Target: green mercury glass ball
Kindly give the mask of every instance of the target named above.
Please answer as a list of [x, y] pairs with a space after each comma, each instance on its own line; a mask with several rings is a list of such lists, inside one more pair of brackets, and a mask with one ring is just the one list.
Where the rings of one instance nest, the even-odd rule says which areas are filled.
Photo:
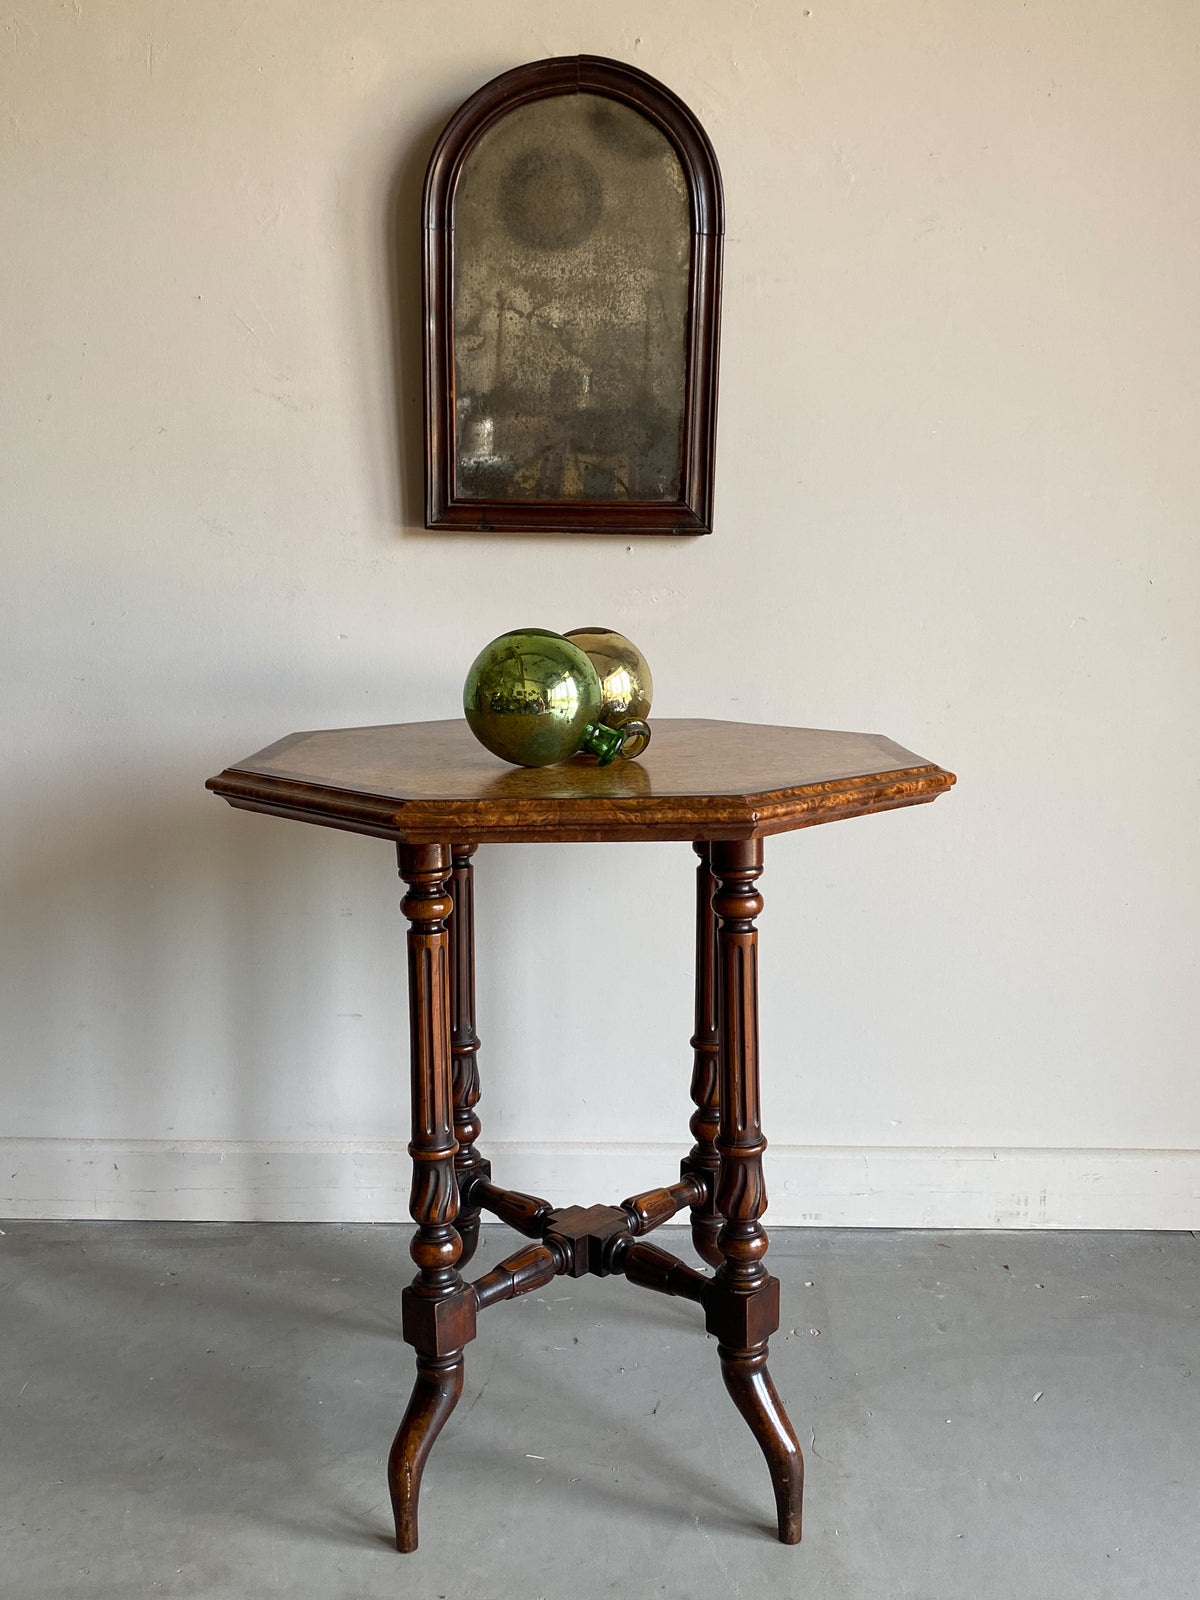
[[468, 671], [463, 692], [464, 715], [474, 735], [489, 751], [514, 765], [540, 767], [565, 761], [585, 746], [600, 717], [603, 699], [599, 676], [585, 652], [556, 632], [528, 627], [501, 635], [482, 650]]

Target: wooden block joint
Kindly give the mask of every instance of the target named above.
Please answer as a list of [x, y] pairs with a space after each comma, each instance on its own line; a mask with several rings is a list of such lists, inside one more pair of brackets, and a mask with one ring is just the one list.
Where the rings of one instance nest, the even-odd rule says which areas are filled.
[[747, 1350], [766, 1342], [778, 1328], [780, 1320], [779, 1297], [779, 1280], [769, 1276], [761, 1287], [747, 1295], [734, 1293], [718, 1280], [711, 1280], [704, 1299], [706, 1331], [715, 1336], [720, 1344], [735, 1349]]
[[433, 1299], [419, 1294], [410, 1286], [402, 1292], [402, 1335], [405, 1341], [423, 1355], [442, 1357], [456, 1353], [476, 1336], [476, 1302], [474, 1292], [468, 1284], [439, 1299]]
[[566, 1270], [569, 1276], [580, 1277], [590, 1273], [599, 1276], [609, 1275], [612, 1270], [612, 1253], [618, 1241], [631, 1238], [631, 1222], [629, 1214], [618, 1207], [595, 1205], [586, 1208], [574, 1206], [554, 1211], [547, 1220], [545, 1239], [547, 1243], [556, 1242], [566, 1254], [569, 1264]]

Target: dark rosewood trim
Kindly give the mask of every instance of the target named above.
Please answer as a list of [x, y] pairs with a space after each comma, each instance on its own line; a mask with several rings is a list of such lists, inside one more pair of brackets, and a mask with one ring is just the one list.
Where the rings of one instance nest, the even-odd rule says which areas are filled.
[[480, 1096], [478, 1057], [480, 1042], [476, 1029], [475, 990], [474, 880], [472, 859], [477, 846], [466, 842], [451, 844], [452, 870], [449, 885], [453, 909], [446, 923], [449, 936], [450, 1028], [455, 1135], [458, 1146], [454, 1161], [461, 1201], [456, 1225], [463, 1244], [458, 1266], [464, 1268], [476, 1252], [479, 1230], [479, 1208], [467, 1199], [470, 1184], [476, 1177], [490, 1178], [490, 1164], [481, 1156], [475, 1145], [482, 1127], [476, 1109]]
[[[423, 312], [425, 361], [426, 521], [427, 527], [461, 531], [697, 534], [711, 532], [724, 211], [723, 192], [716, 155], [700, 123], [686, 105], [665, 86], [636, 68], [598, 56], [552, 58], [515, 68], [483, 86], [461, 106], [444, 129], [429, 161], [424, 192]], [[535, 99], [580, 92], [603, 94], [635, 108], [664, 132], [679, 156], [691, 198], [692, 250], [681, 499], [677, 502], [535, 501], [457, 499], [454, 485], [453, 208], [460, 169], [483, 134], [504, 114]]]
[[716, 1143], [720, 1166], [715, 1202], [724, 1221], [717, 1242], [722, 1259], [705, 1302], [707, 1330], [717, 1337], [722, 1374], [729, 1393], [766, 1457], [776, 1500], [779, 1540], [792, 1545], [800, 1540], [804, 1461], [794, 1431], [767, 1371], [768, 1340], [779, 1324], [779, 1285], [763, 1264], [769, 1241], [760, 1219], [768, 1206], [762, 1162], [766, 1146], [760, 1115], [757, 920], [764, 904], [755, 884], [762, 873], [763, 845], [759, 839], [713, 842], [710, 851], [716, 933], [717, 1008], [719, 1043], [719, 1128]]
[[459, 1145], [454, 1137], [448, 919], [454, 906], [447, 891], [452, 869], [450, 851], [445, 844], [398, 847], [399, 872], [408, 889], [401, 906], [409, 922], [408, 941], [412, 1132], [409, 1148], [413, 1163], [410, 1212], [418, 1226], [409, 1246], [418, 1273], [402, 1298], [403, 1337], [416, 1348], [417, 1375], [412, 1395], [389, 1454], [388, 1480], [399, 1550], [415, 1551], [418, 1537], [417, 1510], [423, 1471], [430, 1449], [461, 1396], [463, 1377], [463, 1346], [475, 1336], [475, 1300], [458, 1271], [463, 1246], [455, 1224], [460, 1203], [454, 1164]]
[[691, 1096], [695, 1109], [689, 1122], [695, 1144], [681, 1164], [681, 1176], [696, 1175], [705, 1180], [708, 1189], [702, 1202], [691, 1210], [691, 1229], [694, 1246], [701, 1258], [714, 1267], [724, 1261], [717, 1242], [723, 1221], [715, 1203], [720, 1160], [716, 1145], [719, 1123], [719, 1057], [720, 1043], [716, 977], [716, 918], [711, 906], [714, 886], [711, 870], [711, 848], [708, 842], [698, 841], [693, 846], [698, 857], [696, 893], [695, 1030], [690, 1043], [694, 1051]]

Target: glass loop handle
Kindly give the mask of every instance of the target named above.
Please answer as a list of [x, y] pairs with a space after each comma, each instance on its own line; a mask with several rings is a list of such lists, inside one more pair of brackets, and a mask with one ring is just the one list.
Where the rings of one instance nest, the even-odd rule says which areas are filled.
[[587, 752], [595, 757], [599, 766], [607, 766], [618, 758], [629, 759], [641, 754], [650, 743], [651, 731], [646, 721], [632, 720], [619, 728], [611, 728], [601, 723], [589, 723], [585, 729], [579, 745], [580, 752]]
[[622, 725], [620, 731], [625, 737], [620, 753], [621, 759], [633, 759], [641, 755], [647, 748], [651, 740], [651, 728], [645, 720], [633, 719]]

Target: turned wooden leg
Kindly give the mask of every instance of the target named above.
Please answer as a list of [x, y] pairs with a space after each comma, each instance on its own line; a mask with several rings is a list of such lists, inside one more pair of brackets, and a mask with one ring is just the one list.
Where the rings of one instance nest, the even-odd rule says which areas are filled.
[[780, 1541], [791, 1544], [800, 1541], [803, 1465], [799, 1444], [767, 1371], [768, 1340], [779, 1324], [779, 1285], [762, 1263], [769, 1244], [760, 1220], [767, 1204], [761, 1161], [766, 1147], [760, 1123], [758, 1042], [757, 917], [764, 904], [754, 885], [762, 870], [761, 840], [715, 842], [710, 849], [714, 882], [713, 909], [717, 918], [717, 969], [719, 1053], [719, 1128], [716, 1143], [720, 1164], [716, 1206], [724, 1219], [717, 1241], [722, 1259], [706, 1307], [708, 1331], [716, 1334], [725, 1385], [764, 1453], [774, 1486]]
[[717, 1241], [723, 1222], [715, 1204], [720, 1161], [716, 1146], [719, 1123], [719, 1022], [717, 1011], [716, 958], [716, 919], [712, 904], [714, 886], [710, 862], [710, 844], [699, 840], [693, 847], [699, 859], [696, 876], [695, 1030], [691, 1040], [694, 1056], [690, 1096], [695, 1106], [689, 1125], [696, 1143], [681, 1163], [681, 1177], [696, 1176], [706, 1184], [706, 1198], [690, 1211], [693, 1245], [703, 1261], [718, 1267], [723, 1259]]
[[403, 1296], [403, 1333], [417, 1351], [417, 1381], [389, 1457], [388, 1478], [399, 1550], [412, 1552], [417, 1546], [417, 1507], [423, 1470], [429, 1451], [462, 1392], [463, 1347], [475, 1334], [475, 1300], [457, 1270], [462, 1247], [455, 1225], [458, 1203], [455, 1158], [450, 1037], [450, 967], [446, 921], [452, 906], [446, 889], [451, 860], [447, 846], [398, 845], [399, 871], [409, 888], [401, 905], [408, 920], [408, 968], [410, 1005], [413, 1175], [409, 1210], [418, 1227], [409, 1247], [418, 1272]]
[[470, 843], [452, 844], [450, 890], [453, 907], [448, 923], [450, 963], [450, 1028], [455, 1136], [458, 1144], [454, 1162], [461, 1203], [456, 1225], [463, 1245], [458, 1265], [461, 1271], [473, 1257], [478, 1243], [480, 1207], [469, 1202], [471, 1180], [490, 1177], [490, 1164], [481, 1157], [475, 1146], [482, 1127], [475, 1109], [481, 1095], [477, 1058], [480, 1044], [475, 1025], [474, 894], [472, 857], [477, 847]]

